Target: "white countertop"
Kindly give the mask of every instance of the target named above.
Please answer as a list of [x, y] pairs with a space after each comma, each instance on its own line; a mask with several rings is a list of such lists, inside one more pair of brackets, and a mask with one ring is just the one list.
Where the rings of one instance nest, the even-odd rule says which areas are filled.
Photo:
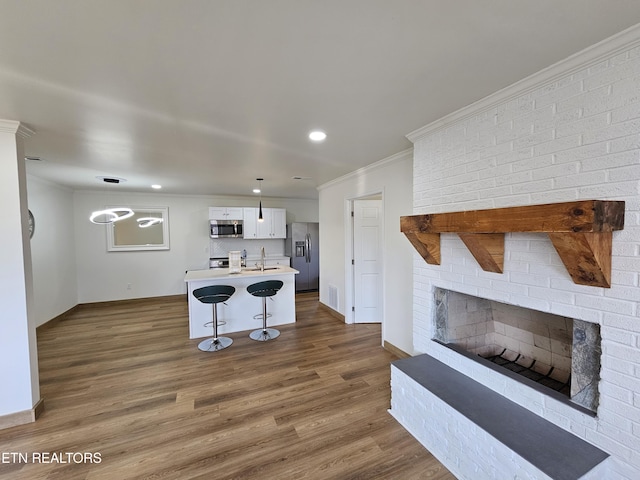
[[253, 267], [243, 268], [240, 273], [229, 273], [229, 268], [218, 268], [203, 270], [195, 270], [187, 272], [184, 279], [185, 282], [195, 281], [224, 279], [243, 278], [257, 277], [274, 276], [294, 274], [298, 274], [300, 272], [288, 266], [280, 266], [274, 267], [270, 266], [266, 267], [264, 271], [256, 270], [254, 266]]

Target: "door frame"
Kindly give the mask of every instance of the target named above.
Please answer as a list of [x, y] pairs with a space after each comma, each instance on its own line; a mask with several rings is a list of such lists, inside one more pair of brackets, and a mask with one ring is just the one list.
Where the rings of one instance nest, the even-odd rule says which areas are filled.
[[[381, 201], [380, 236], [380, 249], [379, 253], [381, 261], [381, 291], [385, 292], [385, 247], [384, 243], [385, 221], [385, 199], [384, 188], [375, 190], [353, 197], [345, 198], [345, 211], [344, 215], [345, 221], [345, 296], [344, 300], [345, 310], [345, 323], [350, 324], [355, 324], [355, 315], [353, 309], [355, 306], [355, 278], [354, 271], [355, 265], [351, 264], [354, 257], [354, 220], [352, 213], [354, 210], [354, 201], [359, 200], [375, 199]], [[385, 297], [383, 292], [380, 305], [382, 316], [381, 320], [382, 332], [382, 338], [385, 338], [384, 334], [385, 328]]]

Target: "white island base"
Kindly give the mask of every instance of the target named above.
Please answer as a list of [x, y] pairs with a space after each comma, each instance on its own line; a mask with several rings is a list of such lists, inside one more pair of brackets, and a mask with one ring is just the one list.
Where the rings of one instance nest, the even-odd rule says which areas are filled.
[[267, 320], [267, 327], [279, 325], [294, 323], [296, 319], [295, 314], [295, 280], [294, 275], [299, 271], [285, 266], [281, 266], [274, 269], [268, 269], [263, 272], [243, 268], [241, 273], [230, 274], [228, 269], [216, 269], [188, 271], [185, 277], [188, 292], [189, 318], [189, 339], [213, 336], [213, 330], [211, 325], [205, 327], [204, 324], [212, 322], [212, 305], [200, 302], [192, 295], [195, 289], [211, 285], [230, 285], [235, 287], [236, 291], [227, 302], [218, 304], [218, 323], [227, 322], [218, 326], [218, 335], [241, 331], [262, 329], [262, 317], [254, 318], [255, 315], [262, 314], [262, 298], [253, 296], [247, 292], [246, 287], [252, 284], [268, 280], [283, 280], [283, 287], [275, 296], [267, 298], [267, 308], [269, 316]]

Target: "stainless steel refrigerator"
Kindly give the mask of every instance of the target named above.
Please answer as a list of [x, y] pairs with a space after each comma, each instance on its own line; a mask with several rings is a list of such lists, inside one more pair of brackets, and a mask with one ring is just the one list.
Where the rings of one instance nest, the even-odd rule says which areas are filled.
[[319, 223], [293, 223], [288, 226], [285, 247], [285, 254], [291, 258], [291, 267], [301, 272], [295, 276], [295, 292], [319, 290], [319, 255], [318, 251], [319, 239]]

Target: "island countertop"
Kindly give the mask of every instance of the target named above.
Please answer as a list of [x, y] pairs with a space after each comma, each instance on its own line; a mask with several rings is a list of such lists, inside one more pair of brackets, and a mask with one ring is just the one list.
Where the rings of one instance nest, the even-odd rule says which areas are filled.
[[229, 273], [229, 268], [215, 268], [203, 270], [199, 270], [187, 271], [184, 280], [186, 282], [209, 280], [234, 279], [254, 277], [273, 276], [293, 274], [297, 274], [300, 272], [288, 266], [266, 266], [264, 272], [254, 267], [243, 267], [240, 273]]
[[268, 325], [273, 326], [294, 323], [296, 319], [295, 310], [295, 275], [298, 271], [286, 265], [266, 266], [264, 272], [254, 267], [243, 268], [240, 273], [229, 273], [229, 268], [218, 268], [188, 271], [185, 276], [184, 280], [187, 285], [189, 310], [189, 335], [191, 339], [199, 338], [212, 335], [212, 305], [199, 302], [192, 293], [195, 289], [210, 285], [229, 285], [235, 287], [235, 292], [228, 301], [218, 304], [218, 317], [220, 321], [219, 334], [224, 334], [260, 328], [262, 324], [262, 320], [256, 316], [262, 312], [262, 299], [248, 293], [247, 288], [252, 284], [268, 280], [281, 280], [283, 285], [276, 295], [270, 298]]

